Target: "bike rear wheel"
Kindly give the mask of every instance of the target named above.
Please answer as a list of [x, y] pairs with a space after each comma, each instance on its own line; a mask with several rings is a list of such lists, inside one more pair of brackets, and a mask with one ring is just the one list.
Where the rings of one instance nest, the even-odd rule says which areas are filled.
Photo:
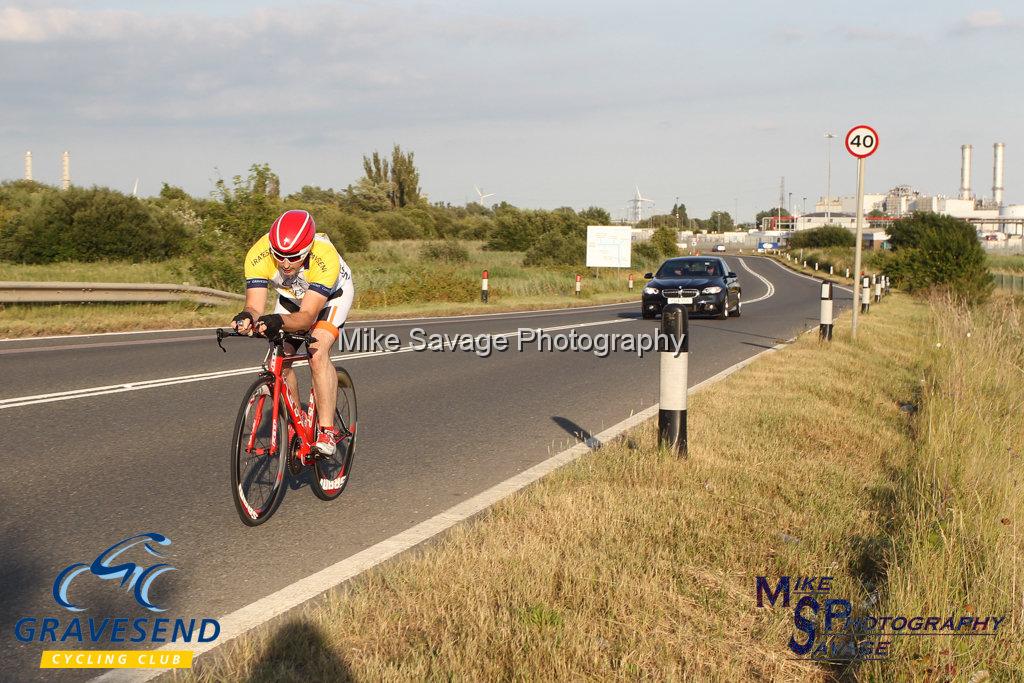
[[338, 374], [338, 390], [334, 424], [343, 435], [333, 456], [317, 456], [314, 461], [311, 476], [311, 488], [315, 495], [322, 500], [333, 500], [343, 492], [349, 480], [354, 454], [358, 418], [354, 385], [351, 377], [345, 369], [336, 366]]
[[288, 435], [284, 409], [276, 417], [273, 413], [273, 377], [261, 377], [250, 386], [240, 407], [236, 421], [231, 453], [231, 478], [232, 496], [240, 518], [247, 526], [256, 526], [266, 521], [279, 507], [285, 488], [285, 472], [288, 450]]

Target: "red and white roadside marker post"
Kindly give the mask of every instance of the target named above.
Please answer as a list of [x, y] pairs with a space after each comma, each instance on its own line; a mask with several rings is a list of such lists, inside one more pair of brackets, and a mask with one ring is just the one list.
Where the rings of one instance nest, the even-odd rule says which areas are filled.
[[578, 297], [581, 293], [581, 284], [582, 276], [576, 273], [575, 278], [575, 295]]
[[[861, 279], [861, 312], [865, 314], [869, 313], [871, 298], [870, 278], [865, 274]], [[855, 305], [853, 308], [854, 314], [858, 310]]]
[[875, 303], [880, 303], [882, 296], [882, 280], [881, 276], [873, 276], [874, 286]]
[[489, 278], [488, 271], [484, 270], [482, 273], [481, 288], [481, 300], [484, 304], [488, 302], [489, 294]]
[[[864, 189], [865, 159], [877, 151], [879, 141], [877, 132], [869, 125], [857, 125], [848, 131], [845, 138], [845, 146], [848, 152], [858, 160], [857, 189], [856, 234], [854, 272], [861, 274], [864, 213]], [[858, 309], [855, 304], [852, 308], [852, 338], [856, 340], [858, 317]], [[865, 288], [864, 293], [868, 302], [863, 304], [865, 314], [870, 303], [870, 291]]]

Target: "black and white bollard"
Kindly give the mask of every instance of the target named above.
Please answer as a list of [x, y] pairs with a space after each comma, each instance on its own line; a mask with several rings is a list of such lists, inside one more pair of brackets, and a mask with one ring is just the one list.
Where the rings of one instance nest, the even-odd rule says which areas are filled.
[[864, 274], [861, 279], [861, 313], [866, 314], [869, 312], [871, 298], [870, 291], [870, 278]]
[[634, 287], [634, 277], [632, 273], [630, 273], [628, 277], [628, 288], [631, 292], [632, 291]]
[[814, 270], [817, 271], [819, 270], [819, 264], [820, 263], [816, 262], [814, 264]]
[[575, 295], [580, 297], [581, 289], [581, 275], [577, 274], [575, 276]]
[[834, 275], [834, 266], [830, 265], [829, 268], [829, 274], [830, 276]]
[[833, 284], [824, 280], [821, 284], [821, 296], [820, 319], [819, 335], [821, 340], [831, 341], [833, 334]]
[[884, 281], [884, 285], [886, 294], [892, 293], [891, 292], [891, 284], [889, 276], [885, 276]]
[[875, 281], [875, 303], [879, 303], [881, 301], [883, 290], [883, 286], [881, 276]]
[[482, 273], [481, 288], [481, 300], [484, 304], [488, 302], [489, 294], [489, 278], [488, 271], [484, 270]]
[[[683, 306], [671, 304], [663, 307], [661, 331], [667, 338], [660, 340], [660, 388], [659, 411], [659, 446], [673, 450], [676, 454], [685, 455], [687, 451], [687, 397], [688, 375], [688, 314]], [[680, 351], [677, 355], [674, 350], [677, 344]]]
[[850, 277], [850, 270], [851, 269], [847, 268], [845, 270], [845, 276], [848, 280]]

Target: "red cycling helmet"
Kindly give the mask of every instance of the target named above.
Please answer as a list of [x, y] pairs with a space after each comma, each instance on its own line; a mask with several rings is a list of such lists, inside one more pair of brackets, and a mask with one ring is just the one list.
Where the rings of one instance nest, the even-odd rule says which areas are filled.
[[270, 249], [273, 256], [280, 260], [288, 260], [292, 261], [304, 259], [311, 249], [316, 231], [316, 225], [311, 215], [306, 210], [289, 210], [282, 214], [273, 224], [269, 232]]

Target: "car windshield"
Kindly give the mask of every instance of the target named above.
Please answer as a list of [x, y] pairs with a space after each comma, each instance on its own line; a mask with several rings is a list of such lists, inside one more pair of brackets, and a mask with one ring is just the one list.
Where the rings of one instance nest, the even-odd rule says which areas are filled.
[[702, 277], [722, 276], [722, 271], [718, 261], [714, 259], [680, 259], [667, 261], [661, 266], [656, 275], [658, 278]]

